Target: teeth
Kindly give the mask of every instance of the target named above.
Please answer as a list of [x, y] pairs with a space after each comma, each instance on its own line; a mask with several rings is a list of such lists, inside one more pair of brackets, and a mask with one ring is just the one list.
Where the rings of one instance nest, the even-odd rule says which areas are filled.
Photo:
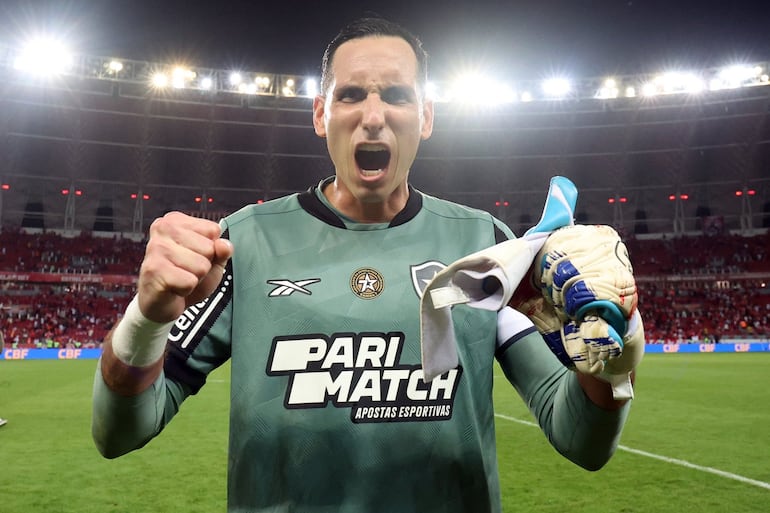
[[356, 147], [354, 158], [358, 167], [362, 170], [364, 176], [374, 178], [385, 172], [390, 160], [390, 152], [387, 147], [380, 143], [368, 142], [370, 143], [363, 143]]

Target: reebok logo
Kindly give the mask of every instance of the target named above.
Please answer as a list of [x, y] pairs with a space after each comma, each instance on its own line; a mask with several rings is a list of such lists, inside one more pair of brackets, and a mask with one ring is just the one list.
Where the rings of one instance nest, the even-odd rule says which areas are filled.
[[266, 282], [271, 285], [277, 285], [274, 289], [269, 292], [268, 297], [277, 297], [288, 296], [296, 292], [308, 295], [312, 295], [312, 292], [304, 287], [317, 283], [322, 280], [315, 278], [313, 279], [309, 279], [294, 281], [285, 279], [269, 280]]

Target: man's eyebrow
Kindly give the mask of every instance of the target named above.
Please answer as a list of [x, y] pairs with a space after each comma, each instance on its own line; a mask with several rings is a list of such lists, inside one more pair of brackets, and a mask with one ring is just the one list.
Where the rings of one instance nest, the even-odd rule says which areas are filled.
[[[411, 92], [414, 90], [410, 85], [398, 83], [396, 84], [383, 85], [378, 90], [383, 93], [392, 92], [398, 92], [402, 93], [407, 92]], [[360, 92], [366, 90], [364, 86], [352, 84], [348, 84], [346, 85], [341, 85], [334, 90], [335, 95], [346, 93]]]
[[334, 94], [336, 96], [344, 93], [359, 92], [363, 90], [362, 86], [351, 84], [342, 85], [335, 89]]
[[405, 84], [392, 84], [394, 85], [389, 85], [382, 88], [382, 92], [406, 92], [411, 93], [415, 90], [412, 86]]

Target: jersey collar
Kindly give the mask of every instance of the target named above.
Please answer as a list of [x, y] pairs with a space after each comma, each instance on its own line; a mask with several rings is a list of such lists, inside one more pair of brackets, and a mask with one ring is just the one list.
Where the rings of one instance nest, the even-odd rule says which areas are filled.
[[[336, 227], [346, 229], [345, 223], [339, 216], [319, 199], [318, 195], [323, 188], [334, 180], [333, 176], [321, 180], [318, 184], [311, 187], [306, 191], [298, 194], [298, 199], [301, 207], [311, 215], [328, 224]], [[404, 224], [414, 218], [422, 207], [423, 199], [422, 194], [410, 185], [408, 185], [409, 191], [409, 195], [405, 206], [391, 221], [388, 226], [390, 228]]]

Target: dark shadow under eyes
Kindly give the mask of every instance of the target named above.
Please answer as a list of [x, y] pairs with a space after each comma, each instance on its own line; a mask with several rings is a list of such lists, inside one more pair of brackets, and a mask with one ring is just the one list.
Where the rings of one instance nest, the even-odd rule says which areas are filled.
[[[415, 92], [410, 89], [401, 87], [389, 87], [380, 92], [380, 97], [383, 102], [390, 104], [397, 105], [412, 103], [416, 100]], [[369, 93], [362, 88], [354, 87], [346, 87], [337, 91], [335, 95], [336, 100], [345, 103], [352, 103], [364, 101]]]
[[414, 99], [414, 94], [410, 93], [412, 92], [401, 88], [390, 88], [382, 92], [381, 96], [383, 100], [388, 103], [395, 104], [411, 103]]
[[346, 101], [350, 102], [355, 101], [362, 101], [365, 97], [366, 93], [362, 89], [354, 88], [344, 88], [337, 93], [337, 99], [341, 101]]

